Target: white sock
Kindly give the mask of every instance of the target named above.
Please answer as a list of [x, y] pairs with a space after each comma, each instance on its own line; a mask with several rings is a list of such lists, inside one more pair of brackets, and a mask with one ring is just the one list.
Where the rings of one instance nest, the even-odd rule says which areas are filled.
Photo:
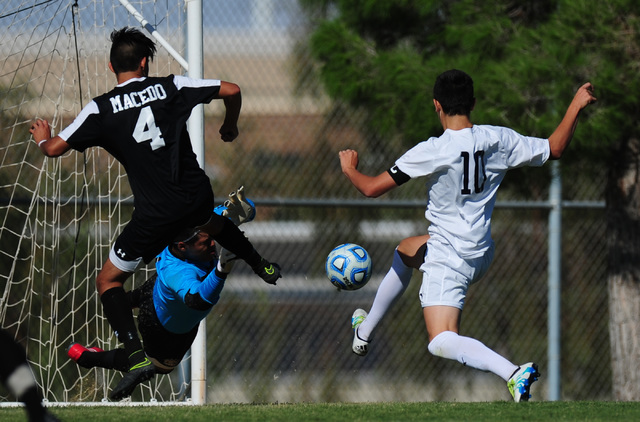
[[371, 337], [377, 325], [398, 298], [402, 295], [409, 285], [414, 269], [405, 265], [396, 248], [394, 255], [392, 265], [390, 269], [383, 279], [379, 287], [370, 311], [364, 321], [358, 328], [358, 337], [363, 340], [368, 341]]
[[490, 349], [478, 340], [468, 337], [461, 336], [451, 331], [444, 331], [435, 337], [428, 345], [428, 349], [433, 355], [458, 361], [464, 365], [469, 366], [484, 371], [488, 371], [493, 373], [508, 381], [512, 374], [516, 371], [518, 367], [494, 351]]

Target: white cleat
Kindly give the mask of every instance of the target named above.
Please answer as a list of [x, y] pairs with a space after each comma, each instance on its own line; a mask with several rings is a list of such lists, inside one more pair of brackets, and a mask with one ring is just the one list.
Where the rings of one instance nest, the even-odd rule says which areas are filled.
[[351, 324], [354, 331], [354, 337], [352, 345], [352, 351], [359, 356], [363, 356], [367, 355], [369, 342], [361, 339], [358, 335], [358, 328], [367, 316], [367, 312], [362, 309], [356, 309], [352, 315]]
[[528, 401], [531, 396], [530, 391], [531, 385], [537, 380], [540, 375], [537, 364], [530, 362], [529, 363], [521, 365], [514, 373], [508, 381], [508, 388], [515, 402]]

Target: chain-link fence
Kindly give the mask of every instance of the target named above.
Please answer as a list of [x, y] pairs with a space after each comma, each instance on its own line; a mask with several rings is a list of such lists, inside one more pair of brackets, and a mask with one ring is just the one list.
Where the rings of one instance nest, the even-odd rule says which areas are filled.
[[[403, 237], [426, 233], [424, 186], [420, 180], [411, 182], [376, 200], [362, 198], [341, 174], [337, 151], [348, 146], [361, 151], [361, 171], [374, 175], [387, 169], [405, 150], [396, 139], [376, 139], [364, 135], [362, 112], [329, 101], [314, 76], [314, 65], [304, 48], [309, 25], [295, 0], [241, 1], [205, 0], [204, 5], [205, 77], [234, 81], [244, 90], [239, 139], [229, 145], [219, 141], [217, 131], [221, 123], [219, 104], [205, 106], [205, 166], [219, 201], [241, 184], [258, 206], [257, 220], [242, 227], [261, 253], [282, 265], [283, 277], [276, 287], [262, 284], [245, 265], [239, 265], [230, 277], [219, 301], [207, 319], [207, 402], [245, 402], [491, 400], [510, 399], [503, 380], [430, 355], [418, 297], [420, 274], [415, 271], [411, 286], [379, 326], [369, 354], [363, 358], [351, 353], [350, 317], [355, 308], [370, 308], [379, 282], [391, 265], [393, 250]], [[549, 167], [508, 175], [493, 217], [493, 235], [498, 247], [491, 270], [480, 283], [471, 287], [460, 332], [478, 339], [516, 363], [538, 361], [543, 376], [533, 390], [536, 399], [546, 398], [547, 324], [548, 206], [546, 189], [521, 188], [527, 180], [548, 179]], [[607, 317], [606, 254], [603, 196], [602, 169], [583, 171], [579, 164], [566, 164], [565, 198], [569, 201], [563, 211], [562, 334], [562, 399], [611, 399], [611, 379]], [[337, 291], [324, 276], [324, 261], [331, 248], [345, 242], [361, 243], [372, 255], [374, 275], [368, 285], [356, 292]], [[123, 9], [113, 6], [113, 19], [103, 26], [133, 24]], [[110, 88], [113, 76], [105, 75], [90, 81], [99, 94]], [[2, 200], [9, 201], [7, 185], [3, 185]], [[124, 205], [118, 213], [126, 217], [131, 212]], [[436, 118], [427, 112], [424, 119]]]

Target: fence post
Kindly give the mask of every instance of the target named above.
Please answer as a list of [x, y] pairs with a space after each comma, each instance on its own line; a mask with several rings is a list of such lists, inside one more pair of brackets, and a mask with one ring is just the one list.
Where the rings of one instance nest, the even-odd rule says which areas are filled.
[[551, 179], [549, 196], [550, 208], [549, 218], [548, 261], [548, 387], [548, 400], [553, 401], [560, 400], [561, 350], [561, 278], [562, 256], [562, 179], [559, 161], [552, 161], [551, 166]]

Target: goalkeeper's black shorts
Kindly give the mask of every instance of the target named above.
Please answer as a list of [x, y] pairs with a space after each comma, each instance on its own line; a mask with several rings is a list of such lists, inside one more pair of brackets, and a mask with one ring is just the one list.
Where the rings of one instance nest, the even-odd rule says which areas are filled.
[[131, 292], [135, 302], [132, 304], [139, 306], [138, 321], [138, 327], [142, 340], [145, 353], [153, 362], [156, 366], [159, 373], [168, 373], [180, 363], [184, 356], [190, 348], [196, 336], [198, 329], [198, 324], [189, 332], [181, 334], [173, 333], [165, 329], [160, 322], [156, 313], [153, 302], [153, 289], [155, 284], [156, 276], [154, 275], [141, 286]]

